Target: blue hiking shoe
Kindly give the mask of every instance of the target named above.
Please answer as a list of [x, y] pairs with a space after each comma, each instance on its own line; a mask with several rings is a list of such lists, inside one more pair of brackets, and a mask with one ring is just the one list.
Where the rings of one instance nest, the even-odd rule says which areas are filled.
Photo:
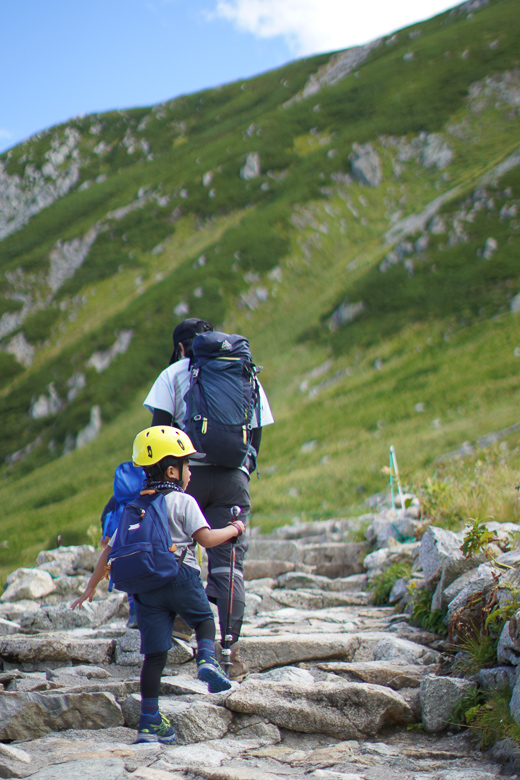
[[219, 693], [230, 689], [232, 685], [228, 678], [220, 666], [215, 657], [202, 657], [197, 663], [198, 669], [198, 679], [208, 684], [208, 691], [211, 693]]
[[137, 736], [136, 743], [158, 742], [166, 744], [173, 743], [176, 739], [176, 733], [167, 718], [160, 714], [154, 716], [141, 714]]

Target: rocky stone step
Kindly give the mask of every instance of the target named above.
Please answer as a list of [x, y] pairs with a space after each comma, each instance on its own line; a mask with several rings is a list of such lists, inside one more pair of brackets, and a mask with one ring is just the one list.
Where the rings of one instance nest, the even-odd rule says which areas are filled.
[[258, 671], [305, 662], [316, 662], [336, 659], [350, 662], [355, 661], [375, 661], [400, 659], [403, 663], [423, 664], [430, 665], [439, 662], [441, 656], [437, 652], [403, 639], [381, 632], [365, 631], [361, 632], [337, 634], [309, 633], [296, 635], [292, 634], [282, 634], [255, 638], [246, 636], [242, 642], [242, 654], [251, 670]]
[[114, 639], [91, 638], [77, 637], [64, 633], [50, 633], [31, 636], [22, 634], [0, 637], [0, 657], [5, 661], [17, 664], [36, 664], [44, 662], [83, 663], [89, 663], [101, 665], [111, 663], [114, 652]]
[[411, 708], [398, 693], [387, 688], [363, 683], [316, 681], [289, 682], [252, 679], [245, 682], [225, 700], [226, 707], [236, 712], [257, 715], [282, 728], [298, 732], [324, 734], [341, 739], [357, 739], [373, 735], [386, 726], [412, 723], [415, 719]]
[[337, 661], [317, 664], [318, 669], [344, 678], [349, 681], [358, 681], [385, 686], [398, 691], [404, 688], [419, 688], [422, 681], [427, 674], [433, 673], [438, 669], [437, 665], [405, 664], [389, 661], [380, 660], [348, 663]]

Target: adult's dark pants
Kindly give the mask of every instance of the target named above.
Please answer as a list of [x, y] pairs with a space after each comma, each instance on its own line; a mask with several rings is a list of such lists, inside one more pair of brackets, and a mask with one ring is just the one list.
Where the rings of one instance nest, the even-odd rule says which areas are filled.
[[[239, 469], [232, 469], [210, 465], [194, 465], [191, 469], [191, 478], [186, 492], [194, 497], [211, 527], [215, 529], [225, 527], [232, 520], [231, 509], [234, 505], [242, 509], [241, 519], [245, 522], [250, 510], [249, 475]], [[208, 559], [208, 575], [206, 591], [209, 600], [217, 605], [222, 639], [225, 635], [228, 603], [230, 566], [232, 546], [229, 542], [218, 546], [207, 549]], [[249, 544], [243, 535], [235, 544], [235, 573], [233, 595], [233, 610], [230, 627], [234, 642], [239, 638], [245, 605], [245, 594], [243, 568], [244, 558]]]

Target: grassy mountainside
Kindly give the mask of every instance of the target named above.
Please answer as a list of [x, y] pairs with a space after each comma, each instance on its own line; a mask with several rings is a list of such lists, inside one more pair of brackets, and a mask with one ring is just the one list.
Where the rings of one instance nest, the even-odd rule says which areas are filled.
[[405, 473], [431, 468], [437, 456], [518, 422], [520, 337], [514, 297], [520, 292], [518, 249], [520, 182], [519, 123], [520, 83], [518, 1], [499, 0], [486, 4], [473, 2], [364, 48], [299, 61], [272, 73], [148, 108], [83, 117], [43, 133], [0, 157], [0, 254], [3, 279], [0, 294], [0, 409], [3, 436], [2, 505], [0, 567], [32, 562], [35, 552], [61, 532], [64, 541], [84, 538], [110, 494], [114, 467], [129, 455], [133, 435], [151, 419], [141, 405], [151, 383], [170, 358], [172, 326], [187, 314], [205, 317], [222, 329], [248, 335], [275, 413], [276, 425], [265, 431], [260, 462], [261, 481], [253, 480], [254, 521], [268, 527], [296, 515], [328, 516], [359, 508], [364, 497], [386, 487], [381, 471], [392, 443]]

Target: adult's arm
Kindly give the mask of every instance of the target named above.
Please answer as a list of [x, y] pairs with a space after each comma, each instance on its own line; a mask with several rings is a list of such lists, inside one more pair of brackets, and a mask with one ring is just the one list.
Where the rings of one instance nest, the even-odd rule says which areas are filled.
[[261, 442], [262, 432], [262, 428], [254, 428], [252, 432], [252, 444], [258, 455], [259, 451]]
[[179, 427], [174, 425], [173, 417], [172, 413], [165, 410], [159, 409], [154, 409], [153, 413], [152, 422], [152, 426], [161, 425]]

